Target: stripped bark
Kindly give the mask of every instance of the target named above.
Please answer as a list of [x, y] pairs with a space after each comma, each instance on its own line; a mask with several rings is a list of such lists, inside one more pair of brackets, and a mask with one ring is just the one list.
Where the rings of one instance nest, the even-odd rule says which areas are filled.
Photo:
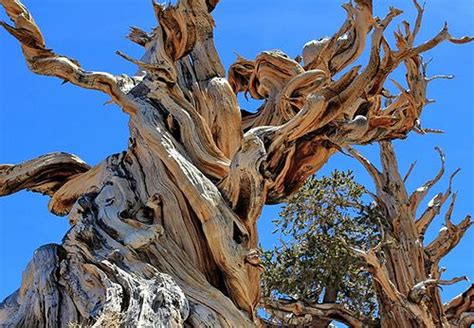
[[[446, 29], [422, 46], [414, 46], [416, 30], [397, 34], [397, 51], [390, 50], [383, 33], [390, 21], [401, 12], [393, 8], [383, 20], [372, 17], [372, 1], [360, 0], [344, 6], [349, 18], [332, 38], [311, 42], [303, 50], [304, 66], [278, 51], [263, 52], [253, 61], [240, 58], [231, 67], [227, 78], [214, 46], [212, 12], [218, 0], [181, 0], [167, 6], [152, 3], [159, 24], [150, 34], [133, 27], [128, 38], [146, 48], [141, 60], [117, 53], [139, 67], [140, 73], [134, 77], [87, 71], [76, 61], [48, 49], [42, 34], [28, 10], [17, 0], [0, 0], [13, 25], [1, 23], [20, 43], [27, 64], [34, 73], [58, 77], [77, 86], [104, 92], [130, 116], [130, 142], [126, 151], [113, 155], [91, 168], [69, 155], [52, 155], [52, 160], [41, 158], [14, 166], [0, 166], [1, 195], [24, 189], [43, 192], [51, 196], [49, 208], [55, 214], [68, 216], [71, 226], [61, 245], [48, 245], [37, 251], [24, 276], [21, 288], [0, 306], [0, 322], [7, 326], [66, 326], [72, 324], [91, 326], [182, 326], [243, 327], [256, 325], [255, 309], [260, 297], [260, 271], [256, 222], [264, 204], [281, 202], [299, 188], [307, 177], [319, 169], [339, 147], [404, 137], [415, 128], [425, 103], [426, 81], [420, 54], [445, 40], [456, 43], [470, 42], [473, 38], [454, 39]], [[403, 90], [391, 105], [382, 108], [383, 85], [389, 74], [401, 63], [406, 64], [408, 89]], [[264, 106], [254, 115], [247, 115], [239, 109], [236, 93], [245, 91], [255, 98], [265, 100]], [[355, 67], [336, 79], [335, 75], [356, 60], [362, 53], [371, 30], [370, 61], [365, 68]]]

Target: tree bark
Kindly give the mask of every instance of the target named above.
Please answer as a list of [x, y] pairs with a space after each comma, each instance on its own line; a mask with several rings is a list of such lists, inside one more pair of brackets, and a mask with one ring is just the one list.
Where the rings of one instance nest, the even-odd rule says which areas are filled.
[[[72, 155], [52, 154], [18, 165], [0, 166], [1, 196], [23, 189], [50, 194], [49, 210], [58, 215], [68, 215], [71, 226], [60, 245], [47, 245], [37, 250], [24, 275], [21, 288], [0, 305], [0, 323], [5, 326], [26, 327], [85, 326], [150, 327], [252, 327], [258, 323], [255, 312], [260, 296], [260, 271], [256, 222], [264, 204], [281, 202], [299, 188], [307, 177], [319, 169], [333, 153], [347, 145], [404, 137], [414, 128], [424, 105], [426, 84], [420, 54], [445, 40], [463, 44], [473, 38], [454, 39], [444, 28], [435, 38], [417, 47], [413, 46], [414, 32], [398, 33], [397, 51], [391, 51], [383, 35], [385, 28], [400, 11], [392, 9], [383, 21], [372, 17], [372, 1], [362, 0], [346, 5], [348, 19], [333, 38], [308, 43], [303, 52], [304, 66], [278, 51], [264, 52], [253, 61], [240, 58], [231, 66], [227, 80], [213, 43], [213, 20], [210, 14], [218, 0], [179, 0], [176, 5], [164, 6], [152, 3], [159, 24], [150, 34], [134, 28], [128, 38], [145, 47], [145, 54], [140, 61], [118, 52], [141, 69], [135, 77], [84, 70], [77, 61], [48, 49], [42, 34], [28, 10], [17, 0], [0, 0], [13, 25], [2, 22], [2, 26], [19, 41], [28, 66], [36, 74], [54, 76], [81, 87], [104, 92], [129, 115], [130, 138], [127, 150], [109, 157], [92, 168]], [[389, 74], [402, 62], [406, 63], [408, 87], [386, 108], [382, 108], [383, 85]], [[236, 92], [249, 92], [252, 97], [265, 100], [265, 104], [256, 114], [246, 115], [238, 106]], [[335, 75], [356, 60], [363, 51], [370, 30], [372, 34], [369, 64], [360, 72], [360, 67], [354, 67], [337, 79]]]

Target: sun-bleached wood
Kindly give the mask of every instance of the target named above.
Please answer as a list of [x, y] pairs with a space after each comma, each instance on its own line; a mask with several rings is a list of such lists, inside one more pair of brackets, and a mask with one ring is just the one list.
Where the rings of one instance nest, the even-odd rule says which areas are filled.
[[[256, 222], [264, 205], [281, 202], [293, 193], [336, 152], [345, 146], [405, 137], [410, 131], [429, 132], [418, 124], [422, 108], [427, 102], [425, 68], [419, 55], [443, 41], [468, 43], [472, 38], [453, 39], [446, 26], [432, 39], [416, 47], [414, 40], [421, 23], [421, 6], [414, 28], [396, 32], [396, 50], [390, 47], [383, 34], [389, 23], [402, 11], [392, 8], [384, 19], [373, 17], [371, 0], [360, 0], [344, 5], [348, 19], [333, 37], [307, 43], [302, 52], [303, 62], [291, 59], [281, 51], [267, 51], [250, 60], [239, 57], [226, 74], [214, 45], [212, 12], [218, 0], [180, 0], [174, 5], [152, 4], [159, 25], [149, 33], [133, 26], [128, 38], [146, 49], [141, 60], [120, 52], [116, 54], [138, 65], [139, 73], [132, 77], [86, 70], [75, 60], [47, 49], [45, 39], [26, 7], [19, 0], [0, 0], [13, 25], [0, 24], [19, 41], [26, 62], [33, 73], [57, 77], [80, 87], [105, 92], [129, 117], [130, 138], [127, 150], [111, 156], [91, 168], [73, 156], [55, 154], [17, 165], [0, 167], [2, 195], [25, 189], [42, 192], [52, 196], [48, 208], [55, 214], [68, 216], [71, 226], [61, 245], [48, 245], [38, 249], [25, 273], [20, 289], [0, 305], [0, 321], [7, 326], [144, 326], [172, 327], [176, 326], [249, 327], [259, 324], [255, 311], [260, 299], [260, 266]], [[401, 63], [407, 67], [407, 86], [396, 96], [388, 95], [383, 86], [389, 75]], [[265, 102], [256, 113], [250, 114], [239, 108], [236, 95], [240, 91]], [[367, 41], [371, 44], [368, 66], [348, 68], [364, 52]], [[393, 101], [382, 107], [383, 97]]]
[[[392, 143], [382, 140], [380, 152], [382, 167], [381, 171], [352, 147], [347, 151], [362, 164], [374, 181], [376, 191], [371, 193], [377, 207], [378, 226], [381, 237], [381, 242], [372, 249], [362, 250], [347, 246], [357, 256], [364, 260], [373, 278], [375, 293], [378, 299], [380, 324], [359, 313], [355, 313], [341, 304], [330, 302], [322, 304], [305, 302], [301, 300], [278, 300], [261, 303], [262, 307], [271, 312], [273, 316], [282, 318], [291, 325], [322, 326], [315, 323], [322, 319], [340, 321], [351, 327], [397, 327], [404, 328], [421, 327], [425, 328], [438, 327], [451, 327], [468, 328], [474, 321], [474, 285], [470, 286], [467, 291], [445, 304], [442, 303], [438, 288], [444, 285], [449, 285], [468, 279], [463, 276], [446, 280], [440, 278], [445, 269], [439, 267], [439, 261], [457, 245], [467, 230], [473, 223], [469, 215], [456, 226], [451, 220], [456, 194], [452, 192], [452, 182], [459, 169], [450, 176], [447, 191], [438, 194], [428, 203], [427, 208], [419, 219], [414, 209], [427, 196], [427, 189], [433, 187], [442, 177], [445, 171], [445, 154], [437, 147], [441, 161], [440, 170], [434, 178], [429, 180], [410, 194], [405, 184], [408, 173], [402, 180]], [[422, 244], [427, 227], [439, 213], [442, 205], [450, 198], [451, 202], [445, 216], [445, 226], [440, 231], [438, 237], [428, 244]], [[413, 164], [409, 170], [413, 171]]]
[[[350, 153], [363, 164], [373, 178], [376, 190], [373, 196], [380, 211], [380, 226], [382, 241], [372, 250], [354, 250], [355, 254], [365, 260], [374, 279], [375, 288], [380, 308], [381, 327], [468, 327], [474, 318], [472, 311], [474, 304], [474, 298], [470, 297], [470, 290], [443, 306], [438, 287], [444, 285], [448, 285], [467, 279], [466, 277], [457, 277], [445, 281], [441, 276], [445, 269], [439, 267], [439, 261], [457, 245], [467, 230], [473, 223], [469, 215], [456, 225], [452, 223], [451, 216], [457, 195], [451, 191], [453, 176], [460, 171], [456, 170], [451, 176], [446, 192], [438, 194], [429, 203], [421, 217], [417, 218], [416, 209], [427, 195], [428, 189], [434, 186], [443, 176], [445, 169], [445, 157], [443, 152], [437, 147], [441, 160], [441, 167], [437, 175], [410, 194], [407, 189], [398, 168], [397, 160], [392, 144], [384, 140], [380, 145], [382, 170], [380, 171], [354, 149], [349, 149]], [[424, 235], [428, 225], [433, 221], [433, 217], [438, 214], [442, 205], [451, 197], [451, 203], [445, 215], [445, 225], [434, 240], [428, 244], [423, 243]]]

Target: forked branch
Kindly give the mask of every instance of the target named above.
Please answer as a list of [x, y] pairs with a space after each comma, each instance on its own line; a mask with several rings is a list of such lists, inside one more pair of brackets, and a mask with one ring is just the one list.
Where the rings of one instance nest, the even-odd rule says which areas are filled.
[[441, 178], [444, 174], [445, 170], [445, 155], [442, 150], [438, 147], [435, 148], [439, 155], [441, 161], [441, 165], [439, 170], [436, 176], [432, 179], [426, 182], [420, 187], [415, 190], [410, 196], [410, 204], [411, 210], [414, 214], [418, 208], [420, 203], [426, 196], [430, 190]]
[[450, 177], [448, 186], [447, 190], [443, 193], [439, 193], [434, 196], [428, 203], [427, 207], [418, 220], [417, 218], [416, 225], [417, 231], [420, 237], [421, 241], [423, 241], [425, 233], [429, 226], [433, 220], [439, 213], [442, 207], [446, 201], [451, 195], [452, 187], [452, 182], [455, 176], [459, 173], [460, 169], [457, 169]]
[[[454, 202], [452, 202], [445, 219], [445, 226], [440, 231], [438, 235], [425, 249], [430, 259], [433, 263], [437, 265], [441, 259], [453, 249], [460, 241], [464, 235], [467, 230], [471, 227], [474, 222], [471, 220], [471, 216], [467, 215], [459, 224], [455, 225], [451, 223], [451, 213]], [[434, 264], [432, 268], [436, 267]]]

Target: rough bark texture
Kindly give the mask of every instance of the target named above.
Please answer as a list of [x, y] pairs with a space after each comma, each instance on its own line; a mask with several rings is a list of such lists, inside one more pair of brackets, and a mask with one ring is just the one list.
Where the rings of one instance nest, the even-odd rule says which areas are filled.
[[[451, 175], [448, 188], [444, 193], [437, 194], [428, 204], [421, 217], [417, 218], [417, 209], [430, 190], [444, 174], [444, 154], [437, 147], [441, 160], [441, 167], [437, 175], [410, 194], [405, 187], [405, 182], [413, 167], [404, 178], [400, 175], [393, 147], [390, 142], [384, 141], [381, 145], [381, 154], [382, 172], [354, 150], [350, 149], [351, 154], [361, 162], [372, 176], [376, 187], [376, 192], [373, 196], [380, 211], [382, 241], [376, 248], [366, 251], [353, 249], [356, 254], [364, 259], [373, 277], [380, 308], [381, 327], [469, 327], [474, 321], [474, 299], [472, 286], [463, 294], [443, 305], [438, 288], [439, 286], [452, 284], [468, 278], [462, 276], [444, 281], [441, 276], [445, 269], [439, 267], [440, 260], [459, 243], [465, 232], [473, 223], [469, 215], [456, 225], [452, 223], [451, 216], [456, 198], [451, 189], [452, 180], [459, 169]], [[443, 205], [451, 197], [451, 202], [445, 216], [445, 225], [434, 240], [428, 244], [423, 243], [425, 231]]]
[[[403, 137], [413, 129], [421, 130], [418, 119], [425, 103], [426, 80], [420, 54], [445, 40], [456, 43], [469, 42], [472, 38], [454, 39], [445, 27], [429, 42], [414, 47], [414, 39], [420, 24], [397, 33], [397, 50], [391, 50], [383, 35], [385, 28], [400, 11], [392, 9], [384, 20], [372, 17], [372, 1], [361, 0], [345, 5], [348, 20], [333, 37], [310, 42], [304, 47], [302, 64], [278, 51], [263, 52], [254, 60], [239, 59], [231, 66], [227, 80], [213, 43], [213, 20], [210, 14], [218, 0], [179, 0], [176, 5], [165, 6], [152, 3], [159, 25], [150, 34], [133, 27], [128, 38], [145, 47], [145, 54], [140, 61], [118, 53], [139, 66], [141, 73], [133, 77], [84, 70], [77, 61], [49, 50], [42, 34], [27, 9], [17, 0], [0, 0], [13, 25], [0, 24], [19, 41], [27, 64], [34, 73], [58, 77], [77, 86], [104, 92], [129, 115], [130, 136], [128, 149], [122, 153], [113, 155], [91, 168], [72, 155], [52, 154], [22, 164], [0, 166], [1, 195], [24, 189], [50, 194], [49, 210], [58, 215], [68, 215], [71, 226], [61, 245], [47, 245], [38, 250], [25, 272], [21, 288], [0, 305], [0, 321], [4, 326], [41, 327], [77, 325], [94, 326], [172, 327], [177, 326], [243, 327], [256, 325], [255, 308], [259, 301], [260, 270], [256, 221], [264, 204], [281, 202], [295, 191], [341, 147]], [[406, 64], [408, 89], [404, 90], [386, 107], [381, 106], [381, 99], [388, 96], [382, 86], [389, 75], [401, 62]], [[248, 92], [252, 97], [266, 100], [256, 114], [241, 112], [236, 99], [236, 92]], [[366, 68], [354, 67], [338, 78], [333, 77], [361, 56], [371, 30], [370, 60]], [[440, 251], [442, 246], [432, 246], [432, 252]]]

